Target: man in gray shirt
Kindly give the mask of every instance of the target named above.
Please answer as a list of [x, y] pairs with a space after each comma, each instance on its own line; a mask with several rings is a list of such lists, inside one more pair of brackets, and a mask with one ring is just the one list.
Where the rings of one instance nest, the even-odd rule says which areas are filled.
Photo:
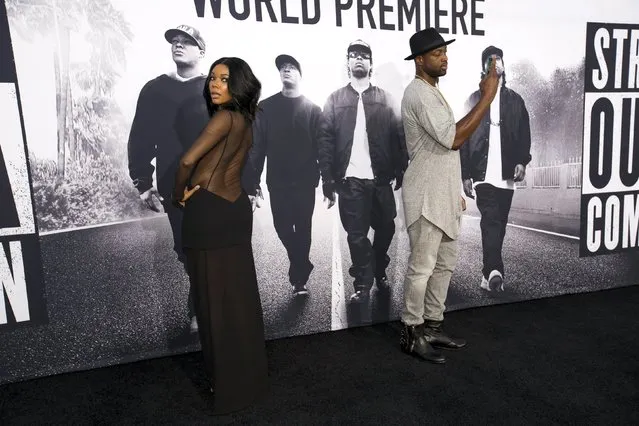
[[410, 40], [411, 55], [405, 60], [415, 60], [416, 78], [406, 87], [402, 101], [402, 118], [410, 161], [404, 177], [402, 197], [411, 250], [404, 287], [404, 305], [401, 315], [402, 327], [400, 346], [404, 352], [417, 355], [426, 360], [437, 363], [445, 363], [445, 357], [435, 348], [458, 349], [466, 345], [465, 341], [447, 336], [441, 327], [449, 283], [457, 261], [457, 245], [464, 202], [460, 195], [462, 183], [459, 149], [478, 126], [496, 94], [499, 79], [493, 63], [488, 74], [480, 83], [481, 98], [469, 113], [456, 124], [452, 110], [437, 87], [439, 78], [447, 73], [447, 47], [453, 40], [445, 41], [435, 29], [429, 28], [413, 34]]

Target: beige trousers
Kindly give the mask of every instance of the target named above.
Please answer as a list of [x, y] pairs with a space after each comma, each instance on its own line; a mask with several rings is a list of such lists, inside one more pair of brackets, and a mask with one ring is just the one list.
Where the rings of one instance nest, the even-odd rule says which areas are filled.
[[439, 228], [434, 225], [421, 215], [408, 229], [411, 252], [404, 284], [404, 307], [400, 316], [403, 323], [410, 325], [418, 325], [423, 323], [425, 319], [433, 321], [442, 321], [443, 317], [449, 284], [457, 262], [457, 241], [451, 239]]

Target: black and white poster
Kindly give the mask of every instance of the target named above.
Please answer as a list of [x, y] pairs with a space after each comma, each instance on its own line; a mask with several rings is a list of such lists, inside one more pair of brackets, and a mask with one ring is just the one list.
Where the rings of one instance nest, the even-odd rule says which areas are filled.
[[0, 126], [3, 134], [0, 140], [0, 333], [7, 332], [21, 326], [46, 324], [47, 315], [39, 245], [34, 216], [30, 178], [20, 105], [20, 96], [16, 76], [10, 38], [5, 15], [0, 16], [0, 59], [2, 63], [2, 70], [0, 74]]
[[639, 25], [587, 23], [585, 79], [583, 187], [581, 205], [581, 256], [613, 253], [623, 251], [636, 251], [639, 246]]
[[[559, 2], [548, 0], [345, 1], [250, 1], [4, 0], [15, 62], [19, 96], [7, 85], [2, 88], [2, 126], [16, 135], [0, 140], [10, 191], [2, 190], [1, 261], [13, 266], [21, 243], [31, 319], [46, 312], [47, 320], [31, 327], [0, 327], [0, 383], [190, 351], [199, 350], [188, 280], [182, 261], [180, 237], [181, 213], [169, 205], [176, 164], [208, 120], [201, 89], [210, 65], [223, 55], [243, 58], [263, 85], [250, 160], [256, 172], [243, 175], [245, 189], [255, 194], [253, 248], [268, 339], [336, 330], [399, 319], [409, 250], [399, 174], [403, 162], [400, 105], [405, 88], [415, 77], [414, 63], [402, 59], [409, 54], [408, 38], [417, 30], [433, 26], [454, 43], [448, 46], [448, 71], [438, 86], [459, 121], [474, 103], [488, 54], [497, 56], [502, 77], [498, 100], [461, 153], [463, 182], [459, 189], [466, 202], [459, 245], [459, 257], [448, 294], [447, 309], [452, 310], [636, 284], [639, 274], [637, 251], [607, 250], [605, 221], [619, 217], [619, 228], [637, 226], [625, 212], [625, 197], [638, 191], [636, 182], [621, 188], [619, 166], [623, 147], [614, 142], [611, 183], [595, 190], [587, 176], [592, 158], [584, 147], [584, 133], [596, 97], [608, 97], [614, 108], [614, 140], [632, 132], [637, 102], [628, 100], [628, 70], [633, 70], [633, 22], [639, 22], [639, 10], [632, 0], [612, 0], [603, 9], [597, 0]], [[358, 206], [358, 188], [347, 182], [338, 188], [324, 186], [338, 161], [350, 175], [368, 177], [372, 158], [382, 152], [389, 158], [367, 210]], [[611, 83], [601, 89], [587, 86], [598, 61], [582, 48], [597, 41], [589, 22], [627, 22], [608, 26], [610, 42], [603, 50]], [[581, 256], [586, 239], [583, 199], [594, 195], [601, 199], [600, 218], [593, 222], [607, 256]], [[14, 299], [5, 301], [8, 323], [15, 323], [19, 268], [11, 267], [2, 288]], [[370, 94], [374, 102], [362, 105], [363, 116], [340, 112], [358, 90]], [[322, 149], [338, 138], [357, 140], [349, 154]], [[612, 71], [623, 60], [628, 67], [620, 77], [626, 90], [608, 93], [616, 78]], [[621, 60], [614, 45], [628, 29]], [[499, 275], [503, 285], [492, 289], [486, 282]], [[620, 208], [603, 197], [616, 192]], [[366, 113], [376, 128], [361, 126]], [[26, 348], [18, 355], [10, 347]]]

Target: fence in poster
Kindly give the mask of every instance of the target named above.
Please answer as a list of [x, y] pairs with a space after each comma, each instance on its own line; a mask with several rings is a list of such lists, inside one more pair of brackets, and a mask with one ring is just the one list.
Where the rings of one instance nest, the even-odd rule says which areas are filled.
[[[481, 77], [484, 49], [500, 50], [504, 66], [503, 92], [522, 101], [516, 118], [502, 107], [500, 120], [520, 135], [509, 141], [530, 157], [523, 181], [513, 183], [505, 232], [491, 232], [482, 195], [473, 190], [463, 222], [459, 257], [446, 306], [452, 310], [636, 284], [639, 273], [637, 251], [617, 249], [636, 240], [622, 235], [624, 225], [636, 234], [636, 209], [624, 208], [628, 194], [636, 198], [635, 168], [618, 174], [627, 131], [622, 123], [637, 115], [628, 80], [632, 74], [637, 30], [629, 24], [588, 24], [586, 20], [639, 21], [633, 1], [612, 1], [604, 12], [596, 0], [559, 5], [550, 0], [350, 1], [252, 1], [4, 0], [2, 18], [2, 128], [11, 134], [1, 139], [0, 180], [4, 180], [1, 195], [0, 266], [3, 294], [0, 310], [0, 383], [200, 349], [197, 334], [193, 332], [188, 279], [180, 257], [180, 212], [147, 196], [156, 190], [168, 200], [177, 161], [208, 119], [202, 95], [204, 75], [213, 61], [225, 55], [245, 58], [262, 84], [263, 124], [256, 124], [253, 159], [259, 166], [259, 176], [248, 176], [248, 184], [259, 185], [264, 195], [254, 213], [253, 244], [267, 337], [271, 339], [396, 320], [399, 315], [409, 247], [402, 207], [402, 190], [389, 181], [384, 203], [388, 292], [379, 292], [374, 284], [366, 304], [351, 303], [356, 279], [352, 256], [358, 252], [345, 231], [353, 226], [341, 219], [339, 195], [333, 208], [325, 202], [318, 168], [323, 159], [310, 136], [339, 96], [357, 79], [374, 86], [384, 101], [373, 107], [378, 134], [399, 135], [395, 126], [404, 89], [414, 77], [414, 64], [404, 60], [412, 33], [431, 25], [456, 42], [448, 46], [449, 68], [438, 85], [459, 120]], [[592, 174], [591, 139], [583, 137], [598, 98], [609, 99], [604, 123], [613, 128], [612, 152], [602, 150], [611, 182], [602, 185], [603, 172]], [[482, 290], [483, 261], [488, 255], [503, 259], [506, 291], [495, 295]], [[605, 59], [609, 83], [595, 87], [592, 72], [601, 68]], [[171, 30], [178, 30], [190, 46], [173, 52]], [[619, 244], [612, 250], [610, 229], [619, 215]], [[305, 279], [309, 295], [295, 295], [293, 282]], [[465, 157], [462, 166], [470, 170], [482, 167], [475, 156]], [[16, 63], [12, 78], [4, 77], [5, 63]], [[622, 61], [628, 66], [619, 77], [613, 72]], [[373, 242], [377, 232], [368, 226], [366, 235]], [[599, 237], [601, 244], [591, 252], [587, 247]], [[497, 251], [484, 241], [502, 242]], [[555, 18], [554, 32], [543, 30]], [[639, 151], [626, 144], [632, 159]], [[572, 12], [576, 6], [583, 12], [577, 18]], [[614, 89], [617, 78], [626, 89]], [[186, 70], [193, 78], [178, 78]], [[584, 38], [590, 46], [583, 55]], [[304, 182], [294, 189], [289, 182]]]

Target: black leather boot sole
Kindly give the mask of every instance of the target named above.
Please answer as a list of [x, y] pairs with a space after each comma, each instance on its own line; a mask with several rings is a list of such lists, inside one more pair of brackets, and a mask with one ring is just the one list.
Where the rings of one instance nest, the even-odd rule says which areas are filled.
[[435, 351], [433, 351], [437, 356], [433, 355], [431, 356], [427, 356], [420, 354], [416, 352], [408, 351], [403, 348], [402, 347], [402, 351], [408, 355], [418, 359], [422, 361], [425, 361], [436, 364], [446, 364], [446, 358], [441, 354]]

